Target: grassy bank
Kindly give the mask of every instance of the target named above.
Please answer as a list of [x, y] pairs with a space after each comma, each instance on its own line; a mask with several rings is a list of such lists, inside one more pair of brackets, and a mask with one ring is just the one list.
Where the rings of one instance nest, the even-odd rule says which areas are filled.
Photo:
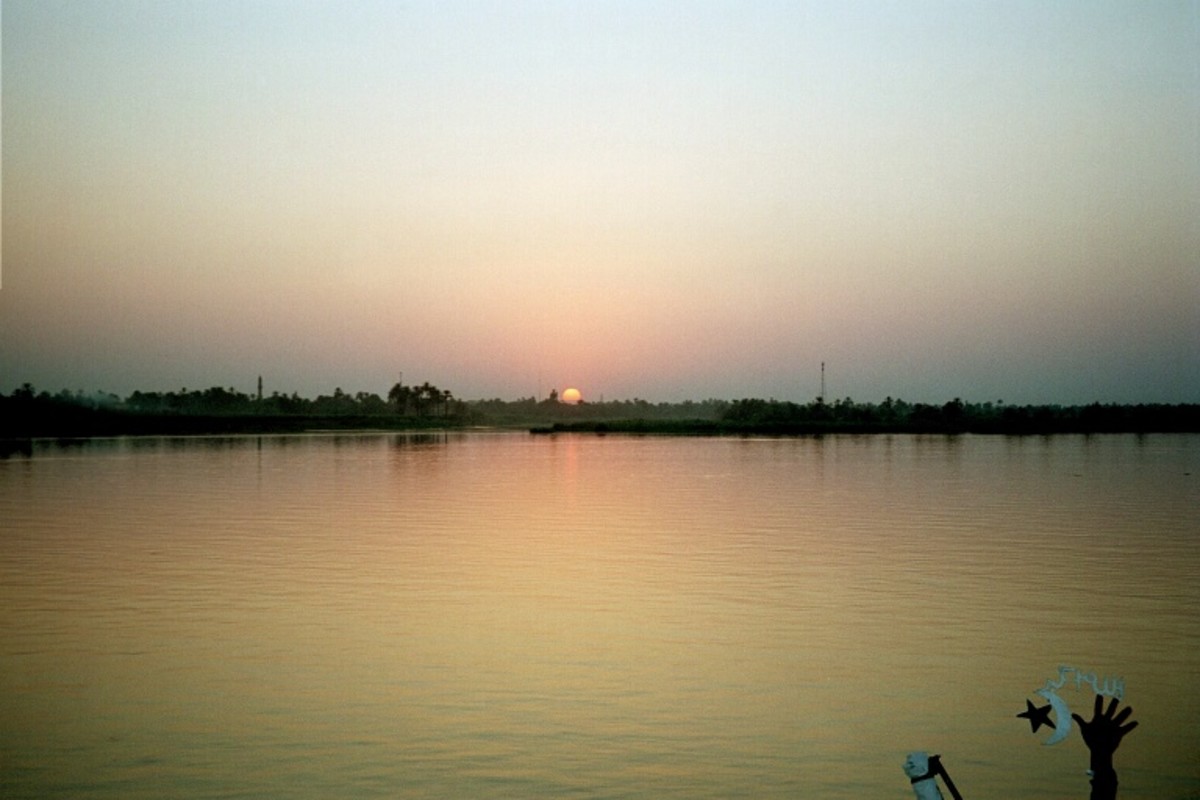
[[1200, 415], [1193, 414], [1184, 416], [1132, 417], [1118, 420], [1110, 419], [1101, 420], [1028, 417], [966, 421], [915, 420], [883, 422], [879, 421], [743, 420], [652, 420], [578, 421], [531, 427], [529, 432], [536, 434], [574, 433], [697, 436], [733, 436], [742, 435], [785, 436], [807, 436], [827, 434], [941, 434], [1032, 435], [1130, 433], [1200, 433]]
[[78, 408], [64, 410], [59, 413], [33, 416], [0, 422], [0, 439], [107, 437], [112, 436], [229, 435], [298, 433], [316, 430], [393, 430], [397, 431], [439, 429], [460, 426], [455, 420], [431, 417], [418, 418], [393, 415], [256, 415], [188, 414], [147, 414]]

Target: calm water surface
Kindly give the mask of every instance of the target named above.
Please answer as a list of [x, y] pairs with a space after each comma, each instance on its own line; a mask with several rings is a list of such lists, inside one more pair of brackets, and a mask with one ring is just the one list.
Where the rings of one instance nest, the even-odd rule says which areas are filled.
[[[1141, 725], [1117, 751], [1122, 798], [1200, 798], [1200, 437], [836, 437], [762, 440], [596, 437], [481, 433], [101, 440], [65, 445], [46, 442], [0, 461], [0, 796], [8, 798], [329, 798], [400, 797], [905, 798], [913, 795], [900, 766], [909, 750], [938, 751], [969, 800], [1087, 797], [1087, 755], [1077, 733], [1053, 747], [1016, 715], [1062, 664], [1122, 678]], [[1086, 717], [1093, 695], [1069, 683], [1062, 698]]]

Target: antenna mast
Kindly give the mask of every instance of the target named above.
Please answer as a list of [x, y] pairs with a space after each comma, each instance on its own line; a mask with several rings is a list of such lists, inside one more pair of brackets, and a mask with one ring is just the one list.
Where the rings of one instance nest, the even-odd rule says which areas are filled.
[[821, 385], [820, 394], [818, 398], [819, 402], [823, 403], [825, 398], [826, 391], [825, 370], [825, 362], [821, 361]]

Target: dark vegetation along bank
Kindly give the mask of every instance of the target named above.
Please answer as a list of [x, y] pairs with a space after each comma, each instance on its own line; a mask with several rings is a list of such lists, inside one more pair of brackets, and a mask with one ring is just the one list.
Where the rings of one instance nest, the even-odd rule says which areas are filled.
[[348, 395], [339, 388], [332, 394], [310, 399], [295, 394], [246, 394], [231, 388], [153, 392], [135, 391], [125, 399], [113, 394], [61, 391], [53, 395], [26, 384], [6, 397], [0, 394], [0, 438], [63, 437], [138, 435], [285, 433], [315, 430], [414, 429], [462, 425], [469, 416], [466, 405], [451, 393], [426, 382], [419, 386], [394, 386], [386, 399], [367, 391]]
[[135, 392], [124, 399], [108, 393], [40, 392], [27, 384], [0, 399], [0, 439], [134, 435], [281, 433], [320, 430], [395, 430], [481, 426], [526, 428], [536, 433], [574, 432], [700, 435], [859, 433], [964, 433], [1003, 434], [1200, 432], [1200, 404], [1020, 406], [1000, 402], [970, 403], [955, 399], [940, 405], [887, 399], [880, 403], [858, 403], [847, 398], [826, 404], [821, 398], [807, 404], [761, 399], [687, 401], [679, 403], [653, 403], [638, 399], [567, 405], [554, 399], [485, 400], [465, 401], [429, 383], [409, 387], [398, 383], [384, 397], [368, 392], [346, 393], [340, 389], [313, 399], [275, 393], [266, 396], [222, 388], [160, 392]]
[[1200, 432], [1200, 404], [1168, 405], [1163, 404], [1062, 406], [1058, 405], [1020, 406], [1001, 403], [967, 403], [957, 398], [940, 405], [907, 402], [890, 398], [880, 403], [857, 403], [847, 398], [828, 404], [819, 399], [808, 404], [748, 398], [725, 404], [720, 414], [712, 419], [665, 420], [631, 419], [610, 422], [581, 419], [533, 429], [537, 432], [579, 431], [647, 433], [652, 432], [704, 435], [765, 434], [773, 435], [795, 435], [833, 433], [943, 433], [1014, 434]]

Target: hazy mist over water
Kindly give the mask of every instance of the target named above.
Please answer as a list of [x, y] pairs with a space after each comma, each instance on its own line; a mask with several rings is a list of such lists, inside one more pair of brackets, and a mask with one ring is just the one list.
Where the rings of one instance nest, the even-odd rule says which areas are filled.
[[[842, 436], [781, 439], [698, 439], [438, 433], [37, 442], [31, 455], [0, 459], [0, 793], [7, 797], [793, 797], [911, 797], [901, 764], [909, 750], [939, 752], [967, 798], [1085, 798], [1087, 755], [1077, 733], [1051, 748], [1017, 714], [1062, 664], [1122, 678], [1140, 726], [1116, 752], [1122, 798], [1184, 800], [1200, 793], [1200, 624], [1195, 509], [1200, 506], [1200, 438], [1193, 436], [996, 437]], [[1066, 686], [1062, 698], [1086, 717], [1092, 694]]]

